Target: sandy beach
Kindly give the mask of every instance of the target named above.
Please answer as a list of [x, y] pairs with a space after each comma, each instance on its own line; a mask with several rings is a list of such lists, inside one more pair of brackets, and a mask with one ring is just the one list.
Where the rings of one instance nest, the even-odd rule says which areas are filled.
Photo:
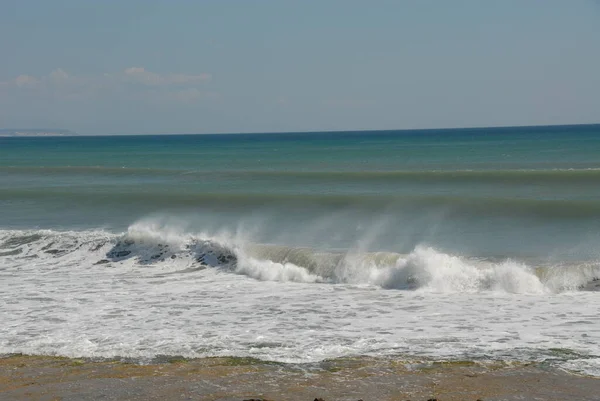
[[477, 400], [597, 400], [600, 394], [600, 379], [574, 375], [531, 364], [510, 366], [504, 363], [475, 364], [471, 362], [428, 363], [366, 358], [332, 360], [313, 365], [289, 365], [263, 362], [246, 358], [165, 359], [159, 363], [144, 365], [113, 361], [91, 361], [55, 357], [15, 355], [0, 359], [0, 400], [184, 400], [239, 401], [251, 399], [300, 401], [322, 398], [326, 401], [389, 400], [426, 400], [434, 398], [440, 401]]

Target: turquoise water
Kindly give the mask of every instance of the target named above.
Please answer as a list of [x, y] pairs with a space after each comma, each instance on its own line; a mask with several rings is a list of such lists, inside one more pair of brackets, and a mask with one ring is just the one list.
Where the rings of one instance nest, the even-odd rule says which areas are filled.
[[0, 304], [0, 355], [17, 353], [149, 361], [167, 357], [239, 356], [290, 363], [313, 363], [327, 359], [361, 355], [409, 360], [454, 360], [543, 362], [548, 366], [600, 377], [600, 253], [600, 125], [591, 126], [380, 132], [238, 135], [0, 138]]
[[0, 228], [76, 230], [101, 228], [117, 232], [144, 218], [183, 222], [198, 231], [249, 230], [256, 242], [338, 249], [360, 246], [368, 250], [406, 252], [423, 243], [446, 251], [477, 256], [574, 259], [597, 258], [600, 222], [600, 126], [581, 126], [333, 133], [129, 136], [0, 138]]

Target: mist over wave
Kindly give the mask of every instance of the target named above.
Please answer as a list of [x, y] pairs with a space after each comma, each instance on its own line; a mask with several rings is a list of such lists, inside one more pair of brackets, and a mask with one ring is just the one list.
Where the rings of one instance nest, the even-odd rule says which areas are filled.
[[172, 221], [161, 219], [144, 219], [131, 225], [125, 233], [117, 234], [102, 231], [0, 230], [0, 255], [4, 260], [5, 270], [34, 259], [38, 264], [56, 265], [61, 263], [80, 268], [96, 269], [100, 266], [122, 265], [155, 267], [174, 266], [184, 269], [198, 269], [213, 268], [223, 272], [244, 275], [260, 281], [344, 284], [375, 286], [385, 289], [410, 290], [447, 293], [474, 293], [484, 291], [539, 294], [583, 290], [598, 290], [600, 273], [600, 261], [589, 260], [577, 262], [550, 264], [546, 263], [464, 256], [441, 252], [429, 245], [418, 245], [410, 253], [387, 252], [362, 250], [360, 244], [350, 249], [334, 250], [253, 242], [245, 231], [232, 232], [224, 230], [212, 233], [191, 231]]

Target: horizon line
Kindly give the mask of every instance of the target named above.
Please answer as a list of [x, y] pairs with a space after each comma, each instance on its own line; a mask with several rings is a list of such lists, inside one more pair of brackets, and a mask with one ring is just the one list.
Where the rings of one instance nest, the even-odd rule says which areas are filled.
[[285, 134], [313, 134], [322, 133], [333, 134], [337, 133], [382, 132], [406, 132], [447, 131], [470, 130], [497, 129], [536, 128], [584, 127], [600, 126], [600, 122], [595, 123], [552, 124], [533, 125], [535, 124], [517, 125], [468, 126], [463, 127], [423, 128], [372, 129], [351, 129], [345, 130], [341, 129], [323, 130], [293, 131], [268, 131], [260, 132], [256, 131], [220, 132], [206, 132], [202, 133], [186, 132], [139, 133], [115, 133], [97, 134], [79, 133], [70, 129], [60, 128], [0, 128], [0, 132], [5, 131], [32, 131], [63, 132], [69, 133], [65, 135], [55, 135], [64, 137], [75, 136], [156, 136], [179, 135], [262, 135]]

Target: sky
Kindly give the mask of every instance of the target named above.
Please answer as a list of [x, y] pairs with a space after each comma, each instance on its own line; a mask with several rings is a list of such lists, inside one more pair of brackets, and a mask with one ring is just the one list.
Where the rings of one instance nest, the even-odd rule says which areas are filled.
[[600, 0], [295, 0], [125, 0], [0, 0], [0, 128], [64, 128], [83, 134], [217, 133], [400, 129], [600, 123]]

